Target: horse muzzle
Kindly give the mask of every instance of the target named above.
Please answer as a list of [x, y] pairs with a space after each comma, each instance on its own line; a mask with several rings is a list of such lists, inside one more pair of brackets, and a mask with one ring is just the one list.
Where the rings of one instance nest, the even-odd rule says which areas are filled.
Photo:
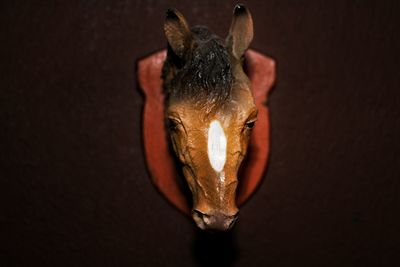
[[219, 231], [227, 231], [231, 229], [234, 225], [238, 217], [238, 211], [233, 214], [227, 214], [220, 212], [215, 212], [207, 214], [195, 209], [195, 210], [192, 211], [192, 216], [198, 227], [202, 229], [202, 230]]

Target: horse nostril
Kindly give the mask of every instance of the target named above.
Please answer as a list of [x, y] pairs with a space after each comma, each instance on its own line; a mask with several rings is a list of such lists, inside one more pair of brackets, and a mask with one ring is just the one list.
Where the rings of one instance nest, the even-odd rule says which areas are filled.
[[234, 225], [236, 222], [238, 218], [238, 213], [234, 214], [236, 215], [231, 216], [230, 220], [231, 220], [229, 223], [228, 229], [231, 229]]
[[210, 224], [210, 216], [206, 214], [201, 212], [198, 210], [193, 210], [192, 212], [192, 216], [194, 220], [200, 229], [204, 230], [208, 224]]

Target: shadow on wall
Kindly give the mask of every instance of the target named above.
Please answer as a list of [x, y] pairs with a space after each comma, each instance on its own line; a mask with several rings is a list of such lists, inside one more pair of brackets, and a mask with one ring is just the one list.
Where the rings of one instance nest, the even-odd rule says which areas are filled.
[[192, 247], [192, 251], [193, 257], [197, 265], [203, 267], [216, 266], [220, 267], [225, 266], [232, 266], [238, 260], [239, 256], [239, 251], [236, 245], [235, 236], [235, 227], [232, 230], [225, 233], [215, 233], [205, 232], [199, 229], [196, 230], [194, 242]]

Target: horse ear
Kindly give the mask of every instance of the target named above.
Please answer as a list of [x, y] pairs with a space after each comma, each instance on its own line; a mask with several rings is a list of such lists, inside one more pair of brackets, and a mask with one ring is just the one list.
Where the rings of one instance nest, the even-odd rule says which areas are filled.
[[227, 39], [226, 37], [226, 42], [228, 49], [231, 49], [231, 52], [234, 57], [239, 60], [243, 55], [248, 48], [253, 38], [253, 23], [251, 15], [248, 9], [242, 4], [239, 4], [235, 6], [233, 13], [233, 17], [229, 33]]
[[166, 13], [166, 17], [164, 25], [164, 31], [167, 39], [170, 46], [174, 52], [179, 58], [183, 58], [187, 50], [191, 47], [192, 41], [192, 35], [188, 24], [184, 17], [178, 10], [174, 9], [168, 9]]

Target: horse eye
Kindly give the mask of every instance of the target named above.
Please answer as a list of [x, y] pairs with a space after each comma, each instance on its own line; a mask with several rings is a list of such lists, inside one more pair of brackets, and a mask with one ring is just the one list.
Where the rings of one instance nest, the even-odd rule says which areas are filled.
[[252, 129], [254, 127], [255, 123], [255, 121], [250, 121], [245, 123], [247, 124], [245, 125], [247, 129]]
[[177, 120], [169, 118], [168, 121], [168, 129], [171, 131], [176, 131], [180, 123], [180, 122], [177, 121]]

